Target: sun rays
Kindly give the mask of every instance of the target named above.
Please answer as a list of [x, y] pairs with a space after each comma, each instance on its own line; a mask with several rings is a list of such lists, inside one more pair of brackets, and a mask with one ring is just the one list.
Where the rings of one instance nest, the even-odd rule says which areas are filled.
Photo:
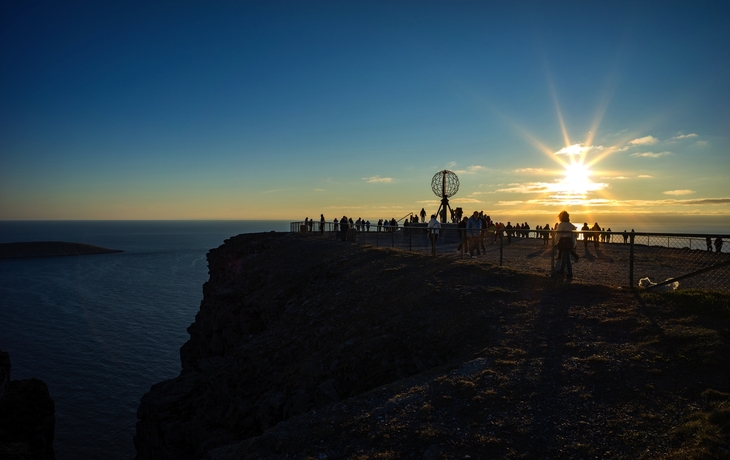
[[551, 182], [534, 182], [520, 185], [515, 183], [511, 188], [502, 190], [517, 193], [538, 193], [537, 199], [529, 200], [524, 204], [535, 204], [561, 206], [580, 206], [588, 208], [595, 206], [604, 206], [611, 201], [607, 191], [608, 183], [593, 180], [592, 176], [601, 174], [594, 171], [595, 166], [617, 150], [616, 146], [607, 148], [593, 145], [597, 130], [605, 113], [610, 99], [608, 95], [609, 91], [605, 91], [584, 143], [571, 141], [569, 133], [552, 79], [548, 72], [547, 79], [564, 145], [558, 150], [551, 149], [545, 142], [538, 139], [524, 128], [513, 124], [526, 140], [558, 165], [561, 169], [545, 171], [548, 175], [558, 176]]

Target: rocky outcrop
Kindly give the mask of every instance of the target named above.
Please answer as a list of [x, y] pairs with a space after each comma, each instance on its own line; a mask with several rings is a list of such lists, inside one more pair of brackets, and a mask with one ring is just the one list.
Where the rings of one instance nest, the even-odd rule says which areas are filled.
[[11, 382], [10, 377], [11, 366], [8, 354], [0, 351], [0, 458], [38, 460], [49, 460], [54, 459], [53, 443], [55, 420], [55, 406], [45, 383], [37, 379], [17, 380]]

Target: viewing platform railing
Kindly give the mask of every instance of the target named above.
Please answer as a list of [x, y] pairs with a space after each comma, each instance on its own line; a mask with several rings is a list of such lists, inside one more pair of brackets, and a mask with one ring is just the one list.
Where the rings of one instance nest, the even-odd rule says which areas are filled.
[[[634, 232], [577, 231], [577, 244], [575, 249], [580, 259], [573, 263], [574, 280], [623, 287], [637, 287], [640, 278], [649, 278], [652, 283], [658, 283], [650, 289], [662, 289], [661, 283], [667, 280], [679, 282], [679, 289], [690, 288], [730, 292], [730, 235]], [[471, 249], [465, 242], [464, 229], [457, 229], [455, 224], [442, 224], [436, 244], [432, 249], [428, 228], [422, 223], [395, 227], [371, 225], [352, 229], [344, 236], [341, 231], [342, 227], [326, 221], [322, 227], [318, 221], [311, 223], [291, 222], [290, 232], [316, 234], [332, 240], [432, 254], [433, 248], [435, 255], [466, 259], [471, 258], [470, 248], [478, 262], [485, 262], [522, 271], [553, 276], [559, 262], [553, 231], [516, 229], [499, 231], [492, 228], [481, 231], [479, 237], [470, 239]], [[722, 244], [714, 245], [719, 237]]]

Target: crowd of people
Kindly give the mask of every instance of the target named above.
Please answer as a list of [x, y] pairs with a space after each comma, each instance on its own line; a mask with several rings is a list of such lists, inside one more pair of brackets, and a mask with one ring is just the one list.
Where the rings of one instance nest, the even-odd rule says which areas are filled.
[[[585, 221], [580, 230], [570, 222], [570, 214], [564, 210], [558, 214], [558, 222], [553, 225], [536, 226], [533, 231], [527, 222], [513, 224], [494, 221], [483, 212], [475, 211], [468, 217], [463, 215], [460, 207], [455, 213], [452, 209], [451, 217], [456, 226], [459, 237], [457, 252], [468, 254], [475, 259], [486, 251], [486, 245], [496, 243], [499, 238], [506, 237], [506, 245], [511, 244], [513, 238], [537, 238], [543, 240], [543, 246], [548, 246], [551, 239], [554, 241], [552, 250], [557, 252], [558, 264], [554, 273], [557, 277], [565, 275], [568, 280], [573, 278], [573, 259], [577, 262], [580, 258], [576, 251], [579, 239], [582, 238], [585, 251], [588, 252], [588, 244], [592, 242], [595, 250], [599, 250], [599, 244], [611, 243], [613, 233], [610, 227], [606, 229], [596, 222], [591, 227]], [[421, 209], [420, 213], [411, 213], [402, 219], [403, 236], [407, 236], [410, 228], [417, 224], [427, 233], [431, 246], [431, 254], [436, 256], [436, 246], [442, 230], [442, 224], [435, 213], [427, 223], [425, 210]], [[350, 229], [369, 232], [371, 225], [370, 220], [359, 218], [355, 221], [343, 215], [341, 219], [335, 218], [332, 222], [332, 228], [342, 241], [348, 241], [348, 233]], [[376, 231], [392, 233], [399, 230], [399, 221], [393, 218], [377, 220]], [[714, 252], [721, 253], [723, 244], [722, 237], [717, 237], [714, 241]], [[325, 233], [327, 222], [321, 213], [318, 230]], [[628, 244], [630, 233], [625, 230], [616, 234], [621, 235], [623, 244]], [[307, 217], [304, 222], [307, 231], [313, 231], [314, 221]], [[713, 252], [713, 241], [709, 235], [706, 239], [707, 251]]]
[[[543, 239], [543, 246], [548, 246], [551, 238], [560, 252], [559, 260], [562, 260], [564, 250], [560, 250], [560, 239], [568, 232], [567, 227], [561, 219], [570, 217], [565, 210], [558, 215], [559, 222], [552, 225], [536, 226], [533, 231], [527, 222], [512, 224], [510, 220], [506, 224], [494, 220], [482, 211], [474, 211], [470, 217], [464, 216], [461, 207], [451, 211], [452, 222], [456, 224], [459, 237], [457, 252], [464, 252], [475, 258], [486, 250], [486, 244], [495, 244], [499, 239], [504, 237], [507, 245], [511, 244], [513, 238], [532, 238]], [[373, 231], [390, 233], [397, 232], [402, 227], [402, 235], [408, 236], [409, 229], [418, 223], [422, 229], [424, 224], [432, 245], [432, 251], [435, 255], [435, 245], [441, 229], [441, 223], [436, 214], [432, 214], [428, 223], [426, 219], [426, 211], [422, 208], [419, 213], [411, 213], [403, 218], [402, 226], [395, 218], [378, 220]], [[575, 244], [569, 252], [577, 260], [578, 256], [574, 249], [581, 237], [586, 251], [590, 242], [597, 251], [600, 243], [612, 243], [612, 235], [620, 235], [623, 243], [628, 245], [630, 233], [626, 231], [614, 233], [610, 228], [601, 227], [596, 221], [591, 227], [585, 221], [580, 229], [570, 224], [574, 228], [570, 231]], [[371, 232], [371, 221], [357, 217], [356, 221], [343, 215], [341, 219], [335, 218], [332, 222], [332, 229], [342, 241], [346, 241], [349, 229]], [[714, 241], [708, 236], [706, 240], [707, 251], [721, 253], [723, 244], [722, 237], [717, 237]], [[326, 232], [327, 222], [321, 213], [317, 229], [321, 233]], [[307, 217], [304, 222], [306, 231], [314, 231], [314, 220]], [[568, 260], [563, 265], [569, 273]]]
[[[494, 244], [499, 237], [506, 237], [507, 244], [511, 244], [513, 238], [537, 238], [545, 240], [543, 245], [547, 245], [550, 238], [557, 231], [558, 223], [551, 227], [549, 223], [542, 226], [538, 225], [533, 230], [527, 222], [512, 224], [510, 220], [506, 223], [493, 220], [482, 211], [474, 211], [470, 217], [463, 216], [460, 207], [455, 211], [451, 211], [452, 222], [457, 224], [461, 242], [459, 251], [466, 244], [467, 234], [471, 237], [478, 232], [479, 238], [479, 245], [471, 244], [479, 248], [484, 248], [484, 241]], [[409, 228], [415, 224], [426, 224], [426, 213], [423, 207], [419, 213], [411, 213], [403, 218], [402, 225], [395, 218], [387, 219], [380, 219], [373, 225], [378, 232], [397, 232], [401, 227], [406, 235]], [[585, 232], [583, 238], [585, 247], [592, 241], [596, 247], [600, 243], [610, 243], [612, 230], [600, 227], [596, 222], [591, 228], [586, 222], [580, 230]], [[337, 233], [341, 233], [345, 230], [352, 228], [356, 230], [369, 232], [371, 228], [371, 221], [358, 217], [354, 222], [352, 218], [343, 215], [341, 219], [335, 218], [332, 222], [332, 230]], [[318, 225], [318, 232], [325, 233], [327, 221], [321, 213]], [[304, 221], [304, 225], [307, 231], [314, 231], [315, 221], [306, 217]], [[627, 244], [628, 234], [624, 229], [623, 236], [623, 242]], [[434, 213], [430, 219], [439, 219]]]

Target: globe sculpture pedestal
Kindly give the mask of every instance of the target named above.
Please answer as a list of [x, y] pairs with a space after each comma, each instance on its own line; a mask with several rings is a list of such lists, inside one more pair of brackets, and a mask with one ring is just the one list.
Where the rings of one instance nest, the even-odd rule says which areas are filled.
[[440, 218], [441, 223], [447, 223], [447, 208], [453, 215], [454, 211], [450, 206], [448, 198], [453, 196], [458, 192], [459, 186], [459, 181], [457, 176], [454, 172], [447, 170], [441, 170], [433, 176], [431, 186], [435, 195], [441, 198], [441, 203], [438, 209], [437, 214]]

